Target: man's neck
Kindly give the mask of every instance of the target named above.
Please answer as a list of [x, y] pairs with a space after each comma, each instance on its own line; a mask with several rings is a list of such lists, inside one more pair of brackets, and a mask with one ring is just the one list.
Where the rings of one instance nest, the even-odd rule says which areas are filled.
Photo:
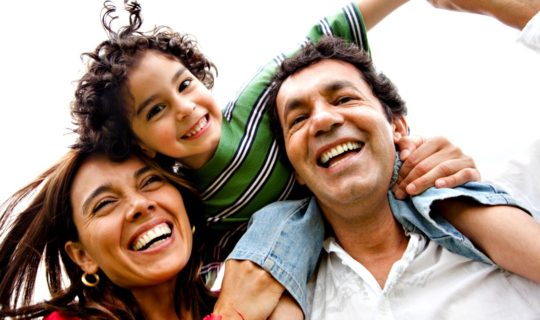
[[[359, 213], [354, 214], [355, 219], [329, 219], [338, 242], [348, 254], [370, 271], [377, 280], [382, 289], [393, 264], [401, 258], [408, 244], [408, 240], [402, 227], [392, 214], [388, 201], [384, 201], [386, 202], [367, 210], [366, 207], [357, 207], [356, 210], [364, 211]], [[344, 213], [338, 217], [350, 216]]]

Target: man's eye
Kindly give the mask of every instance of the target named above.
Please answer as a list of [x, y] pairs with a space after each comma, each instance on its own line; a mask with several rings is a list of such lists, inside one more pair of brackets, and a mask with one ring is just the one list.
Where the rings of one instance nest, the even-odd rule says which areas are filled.
[[299, 124], [307, 119], [307, 116], [305, 115], [297, 115], [299, 116], [295, 116], [290, 123], [289, 126], [291, 128]]
[[192, 80], [190, 79], [187, 79], [183, 80], [180, 84], [178, 88], [178, 91], [181, 92], [183, 91], [191, 84]]
[[346, 96], [344, 97], [340, 97], [340, 98], [336, 100], [336, 105], [343, 104], [348, 102], [354, 99], [351, 97]]
[[150, 109], [147, 114], [147, 120], [150, 120], [158, 114], [164, 109], [165, 109], [165, 105], [163, 104], [159, 104], [150, 108]]

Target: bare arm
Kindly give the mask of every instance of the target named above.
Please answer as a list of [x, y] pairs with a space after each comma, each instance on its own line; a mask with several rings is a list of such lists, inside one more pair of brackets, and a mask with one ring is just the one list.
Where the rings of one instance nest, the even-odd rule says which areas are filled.
[[360, 0], [356, 2], [360, 10], [364, 19], [365, 26], [368, 30], [375, 26], [379, 22], [389, 14], [399, 7], [403, 4], [407, 2], [407, 0]]
[[540, 284], [540, 224], [522, 210], [514, 207], [506, 206], [485, 206], [462, 199], [454, 199], [439, 202], [436, 208], [445, 218], [466, 236], [478, 247], [490, 257], [493, 261], [504, 269], [534, 281]]
[[284, 289], [282, 285], [270, 275], [267, 271], [250, 261], [227, 260], [225, 270], [224, 279], [219, 297], [214, 308], [214, 313], [222, 316], [224, 320], [247, 319], [253, 320], [260, 319], [284, 319], [299, 320], [303, 319], [303, 314], [300, 308], [293, 299], [284, 294]]
[[458, 11], [482, 14], [494, 17], [503, 23], [507, 25], [521, 30], [527, 23], [540, 9], [540, 0], [428, 0], [434, 7], [451, 10]]

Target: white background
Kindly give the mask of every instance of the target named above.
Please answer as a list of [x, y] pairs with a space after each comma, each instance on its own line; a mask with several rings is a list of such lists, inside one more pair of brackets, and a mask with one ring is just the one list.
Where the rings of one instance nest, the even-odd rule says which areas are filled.
[[[485, 176], [497, 171], [504, 160], [524, 150], [530, 141], [540, 136], [536, 127], [540, 70], [540, 59], [531, 51], [515, 42], [518, 31], [505, 27], [493, 18], [435, 9], [422, 0], [412, 0], [369, 32], [375, 64], [397, 84], [409, 107], [409, 122], [413, 133], [428, 136], [445, 135], [474, 158]], [[5, 1], [0, 11], [1, 48], [0, 53], [0, 182], [0, 202], [59, 159], [73, 139], [69, 111], [75, 83], [83, 67], [79, 57], [82, 52], [92, 50], [105, 36], [100, 24], [101, 1], [81, 1], [65, 0], [47, 1]], [[299, 40], [311, 24], [324, 15], [336, 11], [346, 0], [278, 0], [261, 2], [252, 0], [204, 1], [141, 0], [146, 30], [156, 24], [170, 25], [176, 30], [196, 35], [202, 49], [218, 65], [219, 75], [214, 92], [223, 102], [246, 80], [259, 65]]]

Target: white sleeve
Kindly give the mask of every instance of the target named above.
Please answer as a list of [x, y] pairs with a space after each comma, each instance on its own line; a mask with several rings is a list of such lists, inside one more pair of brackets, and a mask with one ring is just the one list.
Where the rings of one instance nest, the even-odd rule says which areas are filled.
[[522, 31], [518, 39], [522, 43], [528, 47], [539, 53], [540, 53], [540, 12], [538, 12], [527, 24]]

